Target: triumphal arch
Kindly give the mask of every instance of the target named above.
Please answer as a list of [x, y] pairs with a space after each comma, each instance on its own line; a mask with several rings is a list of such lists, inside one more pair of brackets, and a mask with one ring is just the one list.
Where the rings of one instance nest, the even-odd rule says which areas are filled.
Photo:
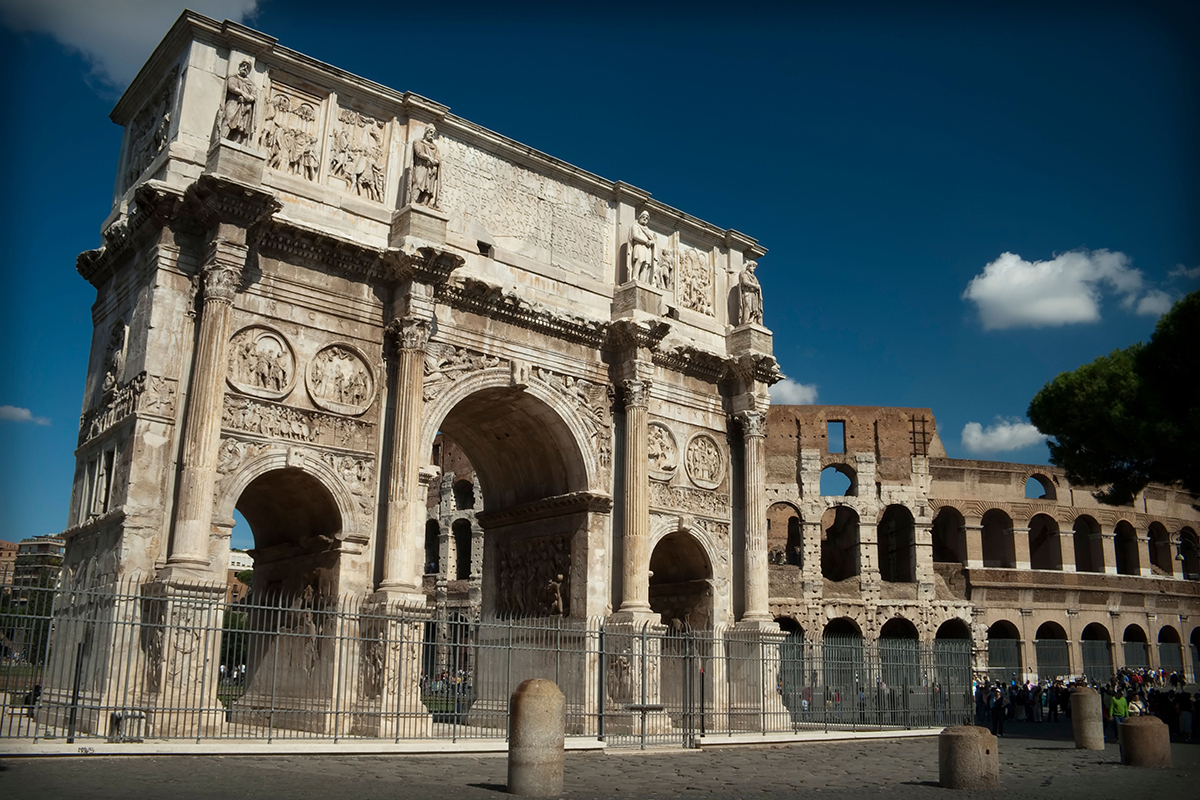
[[[421, 607], [426, 495], [440, 480], [430, 454], [439, 433], [456, 441], [475, 467], [482, 498], [484, 614], [604, 618], [661, 624], [770, 626], [763, 487], [766, 388], [779, 377], [754, 268], [765, 251], [749, 236], [701, 221], [627, 184], [606, 180], [464, 120], [430, 99], [390, 89], [318, 62], [243, 26], [184, 13], [111, 112], [124, 131], [112, 211], [103, 225], [103, 246], [78, 258], [78, 272], [98, 289], [67, 545], [68, 573], [136, 578], [170, 603], [225, 575], [235, 508], [254, 530], [254, 592], [313, 597], [358, 596]], [[150, 654], [171, 653], [171, 642], [157, 641]]]

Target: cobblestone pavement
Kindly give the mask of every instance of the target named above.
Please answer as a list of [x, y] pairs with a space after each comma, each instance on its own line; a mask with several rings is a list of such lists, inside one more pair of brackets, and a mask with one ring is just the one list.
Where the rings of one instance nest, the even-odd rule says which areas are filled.
[[[10, 800], [29, 798], [288, 798], [320, 797], [341, 800], [415, 798], [466, 800], [481, 798], [496, 800], [504, 794], [507, 761], [504, 755], [469, 756], [211, 756], [7, 759], [0, 763], [0, 795]], [[804, 795], [826, 798], [861, 797], [946, 798], [937, 784], [937, 737], [727, 748], [707, 746], [701, 751], [567, 753], [564, 797], [574, 800], [593, 798], [768, 798]], [[1002, 790], [1043, 800], [1194, 796], [1200, 773], [1200, 745], [1174, 744], [1172, 769], [1148, 770], [1120, 766], [1117, 746], [1109, 743], [1104, 752], [1075, 751], [1067, 725], [1015, 726], [1010, 735], [1000, 740]]]

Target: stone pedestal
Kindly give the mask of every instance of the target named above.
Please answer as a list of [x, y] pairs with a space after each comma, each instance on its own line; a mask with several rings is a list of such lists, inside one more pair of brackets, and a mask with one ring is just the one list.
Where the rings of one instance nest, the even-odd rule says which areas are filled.
[[614, 293], [612, 315], [614, 319], [622, 318], [661, 317], [662, 313], [662, 291], [650, 285], [631, 280], [617, 288]]
[[510, 700], [510, 728], [507, 779], [507, 789], [510, 794], [537, 797], [559, 796], [563, 790], [563, 769], [565, 757], [565, 697], [555, 683], [544, 679], [530, 679], [521, 683], [513, 693]]
[[971, 790], [993, 790], [999, 788], [999, 758], [997, 738], [985, 728], [971, 725], [948, 727], [938, 736], [939, 782], [943, 788]]
[[207, 157], [206, 172], [235, 180], [240, 183], [256, 186], [262, 183], [265, 165], [265, 155], [243, 145], [226, 140], [220, 140], [211, 147]]
[[1144, 715], [1128, 718], [1117, 726], [1122, 765], [1155, 768], [1171, 768], [1172, 764], [1169, 729], [1167, 725], [1156, 717]]
[[738, 355], [748, 353], [764, 353], [769, 354], [773, 352], [773, 336], [770, 330], [761, 325], [750, 323], [733, 327], [727, 337], [727, 347], [730, 355]]
[[1104, 740], [1103, 721], [1100, 696], [1096, 691], [1089, 688], [1084, 688], [1072, 692], [1070, 696], [1072, 728], [1076, 749], [1104, 750]]
[[399, 247], [414, 239], [434, 245], [442, 245], [446, 242], [448, 215], [429, 207], [421, 205], [406, 205], [393, 215], [389, 237], [389, 247]]
[[224, 586], [180, 585], [160, 580], [144, 587], [141, 640], [145, 643], [146, 679], [143, 707], [149, 712], [146, 735], [152, 738], [206, 738], [220, 735], [225, 722], [224, 709], [218, 698], [218, 673], [215, 667], [220, 659]]

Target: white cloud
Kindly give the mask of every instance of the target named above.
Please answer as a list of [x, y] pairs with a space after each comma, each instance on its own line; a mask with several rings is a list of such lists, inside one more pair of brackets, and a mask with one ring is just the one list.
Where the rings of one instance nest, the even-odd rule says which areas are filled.
[[1132, 307], [1144, 286], [1141, 271], [1131, 268], [1129, 257], [1122, 253], [1102, 249], [1093, 251], [1081, 250], [1059, 254], [1049, 261], [1027, 261], [1016, 254], [1005, 252], [971, 280], [961, 297], [977, 305], [985, 330], [1023, 327], [1045, 327], [1099, 321], [1099, 300], [1105, 290], [1121, 295], [1124, 306]]
[[50, 419], [43, 417], [35, 417], [29, 409], [5, 405], [0, 406], [0, 421], [8, 421], [22, 423], [32, 423], [37, 425], [46, 426], [50, 424]]
[[221, 21], [226, 18], [241, 22], [252, 16], [258, 0], [190, 0], [186, 3], [167, 0], [0, 0], [0, 16], [9, 27], [18, 31], [30, 31], [49, 34], [66, 47], [82, 53], [92, 66], [94, 73], [103, 80], [119, 88], [126, 86], [186, 7]]
[[964, 426], [961, 437], [962, 445], [967, 452], [974, 454], [988, 454], [1021, 449], [1045, 441], [1047, 437], [1041, 433], [1031, 424], [1015, 419], [1008, 419], [997, 417], [994, 423], [985, 428], [979, 422], [969, 422]]
[[816, 384], [802, 384], [786, 378], [770, 387], [769, 392], [773, 403], [784, 405], [808, 405], [816, 402], [818, 392]]
[[1168, 312], [1175, 303], [1175, 298], [1163, 291], [1155, 289], [1149, 292], [1137, 302], [1136, 314], [1146, 316], [1160, 316]]
[[1173, 270], [1171, 270], [1168, 276], [1171, 279], [1196, 280], [1200, 280], [1200, 266], [1188, 268], [1179, 263]]

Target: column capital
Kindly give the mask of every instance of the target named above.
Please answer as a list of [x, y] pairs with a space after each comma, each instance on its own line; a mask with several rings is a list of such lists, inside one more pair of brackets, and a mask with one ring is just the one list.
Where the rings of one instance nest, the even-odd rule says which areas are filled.
[[748, 437], [765, 437], [766, 431], [766, 413], [761, 411], [747, 410], [739, 412], [735, 415], [741, 425], [743, 436]]
[[622, 385], [625, 407], [647, 407], [648, 405], [650, 390], [652, 386], [652, 381], [648, 379], [635, 378], [623, 381]]
[[239, 289], [242, 277], [242, 269], [229, 263], [221, 261], [215, 261], [201, 271], [202, 298], [205, 303], [212, 302], [231, 304]]
[[406, 315], [392, 319], [385, 328], [385, 338], [397, 352], [408, 351], [424, 351], [428, 343], [431, 333], [431, 325], [429, 320], [415, 315]]

